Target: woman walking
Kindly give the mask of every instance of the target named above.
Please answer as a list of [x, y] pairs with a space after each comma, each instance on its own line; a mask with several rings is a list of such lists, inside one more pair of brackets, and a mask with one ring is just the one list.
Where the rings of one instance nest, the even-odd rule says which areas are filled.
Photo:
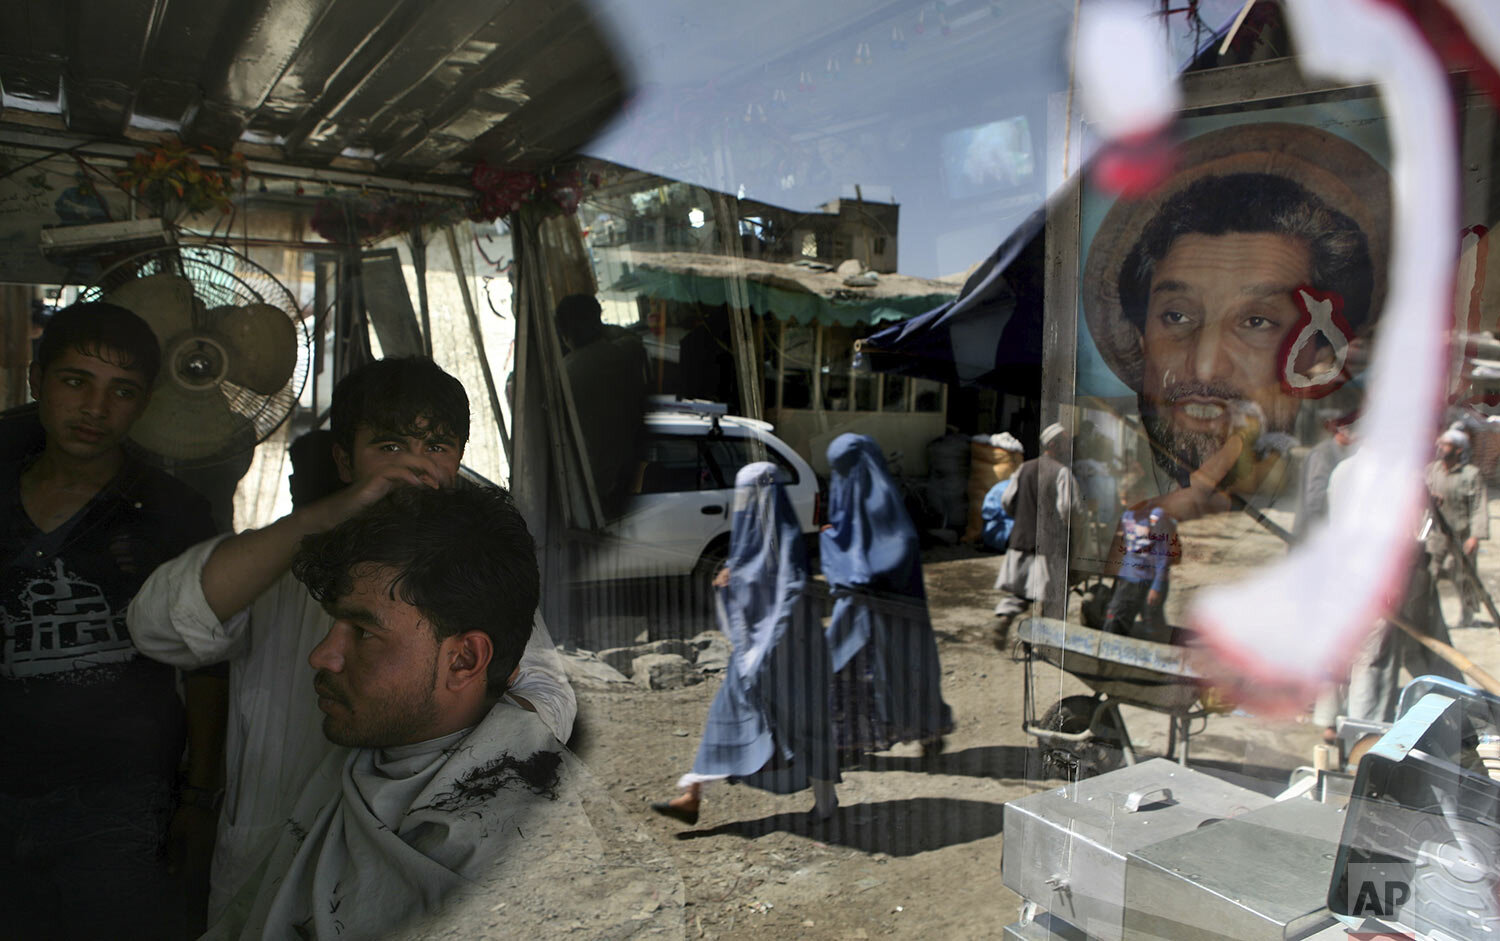
[[692, 825], [698, 818], [703, 784], [727, 778], [775, 793], [791, 793], [812, 787], [815, 819], [826, 819], [838, 806], [834, 787], [839, 775], [828, 712], [830, 674], [828, 654], [818, 619], [805, 594], [809, 569], [802, 534], [775, 464], [760, 462], [744, 466], [737, 476], [730, 554], [715, 580], [719, 623], [733, 649], [722, 685], [714, 698], [693, 768], [678, 781], [684, 792], [671, 801], [651, 805], [657, 812]]
[[827, 635], [834, 675], [832, 709], [837, 747], [845, 756], [886, 749], [899, 742], [917, 740], [929, 756], [942, 751], [943, 736], [954, 728], [952, 712], [941, 696], [939, 660], [925, 596], [917, 534], [875, 441], [862, 435], [844, 434], [832, 441], [827, 454], [831, 472], [829, 523], [821, 534], [821, 564], [835, 604]]

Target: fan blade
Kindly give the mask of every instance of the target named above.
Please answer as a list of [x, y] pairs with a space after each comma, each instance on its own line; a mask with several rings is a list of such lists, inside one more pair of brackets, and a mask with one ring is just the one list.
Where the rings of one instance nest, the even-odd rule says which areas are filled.
[[251, 304], [240, 307], [218, 307], [209, 312], [214, 329], [225, 339], [229, 358], [226, 380], [264, 395], [272, 395], [280, 391], [293, 374], [297, 363], [298, 344], [296, 326], [280, 308], [264, 304]]
[[251, 421], [232, 411], [218, 386], [195, 392], [170, 381], [157, 385], [145, 414], [131, 427], [131, 437], [138, 445], [160, 456], [176, 460], [198, 460], [256, 445], [256, 436]]
[[176, 275], [157, 274], [127, 282], [104, 296], [105, 301], [129, 309], [147, 322], [155, 333], [159, 345], [165, 350], [176, 336], [193, 328], [195, 308], [201, 305], [190, 282]]

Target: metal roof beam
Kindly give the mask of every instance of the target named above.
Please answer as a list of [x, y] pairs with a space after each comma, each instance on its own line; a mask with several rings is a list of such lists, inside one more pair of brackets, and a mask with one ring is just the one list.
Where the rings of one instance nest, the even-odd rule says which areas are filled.
[[[423, 109], [421, 118], [377, 155], [377, 162], [383, 165], [401, 164], [420, 147], [429, 135], [461, 139], [465, 147], [479, 135], [470, 131], [478, 113], [488, 122], [481, 134], [524, 107], [526, 101], [514, 99], [522, 95], [528, 98], [542, 91], [524, 72], [540, 58], [556, 57], [558, 50], [568, 39], [589, 28], [591, 19], [570, 4], [553, 12], [530, 30], [515, 30], [484, 59], [483, 63], [460, 81], [440, 105]], [[415, 87], [405, 95], [409, 99], [416, 97], [419, 88]], [[506, 98], [508, 84], [515, 90]]]
[[288, 152], [336, 155], [352, 140], [357, 138], [377, 117], [405, 95], [406, 90], [424, 82], [434, 72], [443, 67], [505, 4], [499, 0], [424, 0], [420, 17], [401, 36], [390, 36], [385, 48], [371, 50], [378, 53], [357, 81], [338, 90], [343, 93], [316, 108], [288, 134]]
[[333, 4], [305, 38], [300, 50], [268, 97], [264, 108], [252, 125], [264, 130], [273, 129], [282, 137], [288, 150], [296, 150], [322, 114], [335, 102], [342, 100], [363, 78], [370, 68], [402, 38], [423, 9], [422, 3], [411, 0], [342, 0]]
[[242, 0], [230, 7], [211, 46], [204, 77], [205, 96], [200, 105], [187, 116], [183, 136], [195, 141], [220, 146], [233, 146], [248, 125], [250, 116], [263, 104], [297, 52], [309, 30], [320, 20], [333, 0]]
[[[357, 187], [370, 187], [391, 192], [465, 199], [475, 195], [470, 187], [440, 182], [398, 178], [375, 173], [368, 173], [323, 167], [310, 167], [259, 159], [249, 159], [246, 167], [250, 175], [306, 181], [310, 183]], [[112, 158], [125, 162], [139, 151], [141, 145], [100, 141], [74, 135], [21, 130], [0, 125], [0, 145], [4, 145], [56, 152], [74, 149], [80, 156]], [[205, 167], [219, 167], [215, 161], [205, 156], [199, 160]]]

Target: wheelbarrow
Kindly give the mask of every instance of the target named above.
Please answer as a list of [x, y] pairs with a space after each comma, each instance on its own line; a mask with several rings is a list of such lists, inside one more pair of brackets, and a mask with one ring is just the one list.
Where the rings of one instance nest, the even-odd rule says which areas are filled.
[[[1167, 756], [1187, 766], [1190, 740], [1212, 712], [1202, 704], [1199, 674], [1190, 666], [1188, 647], [1128, 637], [1050, 618], [1032, 617], [1020, 623], [1017, 633], [1024, 659], [1023, 731], [1039, 740], [1045, 771], [1074, 780], [1113, 769], [1122, 757], [1125, 764], [1133, 767], [1139, 760], [1119, 707], [1126, 704], [1169, 716]], [[1062, 697], [1039, 717], [1036, 708], [1036, 666], [1040, 661], [1057, 667], [1083, 681], [1095, 694]]]

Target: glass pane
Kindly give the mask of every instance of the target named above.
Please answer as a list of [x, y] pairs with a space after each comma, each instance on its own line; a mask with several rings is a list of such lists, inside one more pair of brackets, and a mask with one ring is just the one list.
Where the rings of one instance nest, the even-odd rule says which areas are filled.
[[741, 468], [750, 463], [758, 461], [770, 461], [776, 464], [786, 476], [785, 483], [789, 485], [798, 483], [800, 479], [798, 472], [784, 457], [773, 448], [767, 447], [754, 439], [724, 437], [709, 442], [709, 452], [726, 487], [733, 486], [735, 478]]
[[907, 388], [909, 380], [903, 377], [893, 376], [886, 376], [881, 408], [882, 411], [902, 412], [907, 410]]
[[814, 345], [814, 330], [809, 327], [789, 326], [785, 332], [785, 348], [783, 352], [785, 360], [781, 409], [805, 409], [812, 406], [812, 376]]
[[939, 383], [929, 380], [912, 380], [915, 384], [915, 393], [914, 412], [940, 412], [943, 406], [942, 387]]
[[855, 410], [872, 411], [877, 410], [877, 395], [878, 377], [864, 373], [856, 373], [854, 377], [854, 406]]
[[698, 491], [702, 489], [716, 489], [718, 485], [702, 457], [697, 439], [688, 437], [656, 436], [649, 440], [646, 449], [640, 490], [642, 494]]

